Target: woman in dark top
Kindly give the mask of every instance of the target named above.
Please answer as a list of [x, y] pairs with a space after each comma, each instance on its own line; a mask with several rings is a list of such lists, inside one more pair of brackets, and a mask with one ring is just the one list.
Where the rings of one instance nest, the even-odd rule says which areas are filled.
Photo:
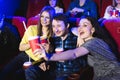
[[71, 2], [68, 8], [68, 12], [67, 10], [66, 14], [73, 17], [80, 17], [84, 15], [89, 15], [93, 17], [97, 18], [97, 7], [94, 1], [92, 0], [73, 0], [75, 1]]

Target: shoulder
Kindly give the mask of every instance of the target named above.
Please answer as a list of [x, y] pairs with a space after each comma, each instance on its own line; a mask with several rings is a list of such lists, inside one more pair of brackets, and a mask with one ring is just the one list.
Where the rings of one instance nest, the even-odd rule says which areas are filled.
[[92, 38], [94, 39], [89, 40], [82, 45], [83, 46], [88, 48], [92, 48], [93, 47], [98, 48], [103, 47], [101, 48], [109, 49], [109, 48], [108, 44], [101, 39], [97, 38]]
[[94, 38], [92, 39], [87, 41], [86, 44], [94, 44], [92, 45], [97, 44], [99, 45], [100, 43], [104, 44], [106, 43], [102, 40], [98, 38]]
[[37, 28], [37, 25], [32, 25], [28, 26], [28, 29], [33, 29]]
[[37, 25], [31, 25], [27, 28], [27, 32], [37, 31]]
[[69, 32], [67, 37], [66, 40], [69, 41], [77, 42], [77, 36], [70, 32]]
[[112, 6], [110, 5], [105, 8], [108, 9], [112, 8]]
[[68, 34], [68, 36], [77, 38], [79, 36], [77, 36], [70, 31]]

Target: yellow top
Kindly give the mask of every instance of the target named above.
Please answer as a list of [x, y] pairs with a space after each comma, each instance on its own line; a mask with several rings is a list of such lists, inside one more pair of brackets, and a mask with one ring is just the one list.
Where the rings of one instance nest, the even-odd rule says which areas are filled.
[[[37, 36], [37, 30], [38, 32], [37, 28], [37, 25], [33, 25], [29, 26], [27, 30], [26, 30], [22, 39], [20, 43], [21, 44], [28, 44], [29, 43], [28, 38], [32, 36]], [[36, 61], [40, 60], [40, 56], [37, 56], [37, 57], [33, 55], [32, 50], [31, 48], [25, 51], [27, 54], [28, 55], [35, 61]]]

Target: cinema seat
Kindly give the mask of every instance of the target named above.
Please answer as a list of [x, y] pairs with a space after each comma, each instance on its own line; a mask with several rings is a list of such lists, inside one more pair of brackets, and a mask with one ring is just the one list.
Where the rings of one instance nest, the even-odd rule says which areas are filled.
[[117, 43], [119, 52], [120, 52], [120, 18], [116, 18], [112, 19], [108, 19], [103, 21], [103, 23], [106, 28], [110, 33], [113, 38], [116, 42]]

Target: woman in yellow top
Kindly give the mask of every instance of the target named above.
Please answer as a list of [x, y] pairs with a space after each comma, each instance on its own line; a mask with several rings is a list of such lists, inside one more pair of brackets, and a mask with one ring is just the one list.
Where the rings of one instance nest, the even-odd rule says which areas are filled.
[[55, 13], [54, 9], [52, 7], [48, 6], [47, 6], [43, 8], [40, 14], [42, 14], [40, 16], [40, 20], [38, 24], [39, 25], [33, 25], [29, 26], [23, 37], [19, 47], [20, 52], [21, 51], [25, 51], [32, 59], [36, 61], [37, 60], [39, 60], [39, 58], [33, 55], [29, 42], [28, 38], [29, 40], [29, 37], [33, 36], [37, 36], [50, 38], [51, 37], [53, 33], [52, 32], [51, 24], [52, 18]]
[[39, 25], [33, 25], [29, 26], [24, 35], [21, 41], [19, 46], [19, 50], [22, 51], [21, 53], [17, 55], [14, 59], [7, 64], [1, 72], [0, 79], [1, 80], [8, 80], [5, 78], [11, 79], [9, 80], [13, 80], [13, 78], [16, 78], [17, 80], [21, 79], [21, 80], [25, 77], [21, 75], [23, 74], [23, 73], [19, 75], [16, 74], [16, 70], [18, 73], [18, 70], [21, 70], [23, 66], [23, 63], [29, 60], [28, 54], [32, 59], [30, 60], [32, 61], [36, 61], [40, 59], [38, 58], [33, 55], [32, 54], [31, 48], [30, 47], [29, 42], [28, 40], [29, 36], [38, 36], [42, 37], [43, 36], [47, 36], [47, 38], [50, 38], [52, 35], [52, 27], [51, 23], [53, 16], [55, 13], [55, 12], [54, 8], [53, 8], [49, 6], [45, 6], [41, 11], [40, 14], [40, 18], [38, 24]]

